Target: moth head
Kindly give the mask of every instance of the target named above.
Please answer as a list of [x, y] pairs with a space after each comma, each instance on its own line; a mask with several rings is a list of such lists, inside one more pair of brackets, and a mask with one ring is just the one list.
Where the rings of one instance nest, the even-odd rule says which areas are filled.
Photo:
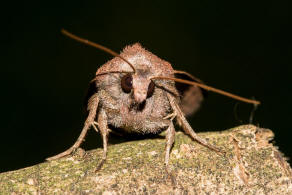
[[121, 87], [124, 93], [127, 93], [132, 95], [130, 96], [134, 101], [134, 102], [138, 104], [142, 103], [152, 96], [154, 92], [155, 86], [154, 81], [150, 80], [146, 73], [144, 73], [141, 70], [137, 69], [135, 74], [133, 74], [129, 73], [122, 76], [121, 81]]
[[[112, 55], [121, 59], [129, 65], [132, 71], [106, 71], [96, 75], [96, 77], [106, 74], [115, 73], [127, 73], [122, 79], [121, 84], [122, 89], [127, 93], [133, 92], [134, 100], [138, 103], [145, 102], [146, 98], [152, 96], [154, 88], [153, 80], [171, 80], [180, 83], [182, 83], [205, 89], [209, 91], [212, 91], [216, 93], [230, 97], [237, 100], [256, 105], [260, 104], [260, 102], [256, 100], [247, 99], [216, 88], [205, 85], [199, 82], [195, 79], [195, 81], [191, 81], [167, 76], [158, 76], [144, 77], [139, 74], [133, 64], [123, 57], [117, 53], [101, 45], [87, 40], [79, 37], [63, 29], [60, 31], [65, 35], [75, 40], [80, 42], [94, 47], [104, 51]], [[172, 70], [173, 73], [184, 74], [188, 76], [194, 77], [188, 73], [181, 71]]]

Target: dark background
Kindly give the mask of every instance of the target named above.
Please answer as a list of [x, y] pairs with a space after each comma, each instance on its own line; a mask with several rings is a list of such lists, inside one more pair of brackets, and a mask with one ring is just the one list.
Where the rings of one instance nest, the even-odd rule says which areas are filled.
[[[286, 3], [261, 1], [244, 2], [236, 1], [175, 1], [47, 1], [33, 2], [25, 1], [1, 5], [1, 133], [1, 149], [0, 172], [16, 169], [43, 162], [45, 158], [63, 151], [73, 144], [79, 134], [84, 121], [83, 101], [89, 81], [94, 77], [97, 68], [113, 57], [109, 55], [69, 39], [60, 34], [60, 29], [64, 28], [78, 35], [107, 46], [116, 51], [121, 51], [124, 46], [138, 42], [158, 56], [170, 62], [175, 69], [188, 71], [208, 84], [249, 98], [254, 97], [263, 102], [255, 113], [254, 124], [271, 129], [276, 133], [275, 142], [288, 157], [292, 157], [291, 127], [291, 102], [292, 94], [290, 65], [291, 67], [292, 37], [291, 6]], [[200, 112], [189, 119], [193, 127], [198, 131], [216, 131], [247, 123], [253, 106], [242, 102], [237, 105], [237, 119], [234, 113], [236, 101], [210, 92]], [[91, 130], [83, 146], [91, 148], [100, 147], [99, 135]]]

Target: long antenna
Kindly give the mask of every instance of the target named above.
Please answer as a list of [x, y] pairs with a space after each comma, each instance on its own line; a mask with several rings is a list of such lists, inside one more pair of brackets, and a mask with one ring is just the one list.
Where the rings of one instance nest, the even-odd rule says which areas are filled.
[[171, 77], [157, 76], [155, 77], [150, 78], [152, 79], [156, 79], [171, 80], [182, 83], [188, 84], [190, 85], [194, 85], [207, 90], [212, 91], [219, 94], [230, 97], [231, 98], [248, 103], [254, 104], [259, 106], [260, 102], [256, 100], [253, 100], [238, 96], [228, 92], [205, 85], [197, 82], [180, 79]]
[[61, 29], [61, 33], [77, 41], [96, 48], [106, 52], [107, 53], [108, 53], [116, 57], [118, 57], [125, 61], [133, 70], [133, 73], [137, 72], [136, 71], [133, 65], [127, 60], [121, 56], [117, 53], [110, 49], [101, 45], [90, 41], [77, 36], [71, 33], [64, 29]]
[[189, 73], [184, 71], [178, 70], [174, 70], [174, 74], [181, 74], [186, 75], [192, 79], [198, 82], [203, 83], [203, 81], [202, 81], [196, 77]]

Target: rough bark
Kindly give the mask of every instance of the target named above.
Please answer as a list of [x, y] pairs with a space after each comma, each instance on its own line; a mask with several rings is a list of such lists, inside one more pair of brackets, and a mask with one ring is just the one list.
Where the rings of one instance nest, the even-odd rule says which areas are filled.
[[270, 143], [274, 135], [271, 130], [259, 128], [251, 125], [245, 125], [228, 130], [217, 132], [200, 133], [199, 135], [205, 138], [211, 143], [226, 151], [226, 155], [220, 155], [198, 144], [182, 133], [177, 133], [174, 147], [171, 154], [170, 165], [172, 171], [171, 176], [167, 175], [163, 165], [164, 159], [165, 140], [158, 138], [126, 142], [109, 146], [107, 160], [102, 169], [95, 173], [95, 169], [102, 155], [102, 148], [85, 152], [79, 148], [73, 155], [54, 161], [43, 163], [30, 167], [0, 174], [0, 184], [1, 194], [292, 194], [292, 171], [286, 160], [276, 147]]

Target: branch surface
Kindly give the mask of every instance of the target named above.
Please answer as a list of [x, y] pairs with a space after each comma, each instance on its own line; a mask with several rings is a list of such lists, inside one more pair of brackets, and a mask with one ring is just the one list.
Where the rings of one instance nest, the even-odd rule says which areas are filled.
[[0, 174], [0, 188], [1, 194], [292, 194], [292, 169], [277, 147], [270, 143], [274, 136], [271, 130], [259, 128], [252, 125], [246, 125], [219, 132], [198, 133], [206, 140], [226, 151], [226, 155], [220, 155], [198, 144], [182, 133], [177, 132], [174, 146], [171, 153], [170, 166], [172, 170], [172, 176], [168, 177], [164, 168], [164, 158], [165, 140], [158, 138], [133, 141], [110, 145], [108, 149], [108, 158], [102, 169], [95, 173], [95, 169], [102, 155], [102, 148], [85, 152], [80, 148], [72, 155], [55, 161], [43, 163], [22, 169]]

